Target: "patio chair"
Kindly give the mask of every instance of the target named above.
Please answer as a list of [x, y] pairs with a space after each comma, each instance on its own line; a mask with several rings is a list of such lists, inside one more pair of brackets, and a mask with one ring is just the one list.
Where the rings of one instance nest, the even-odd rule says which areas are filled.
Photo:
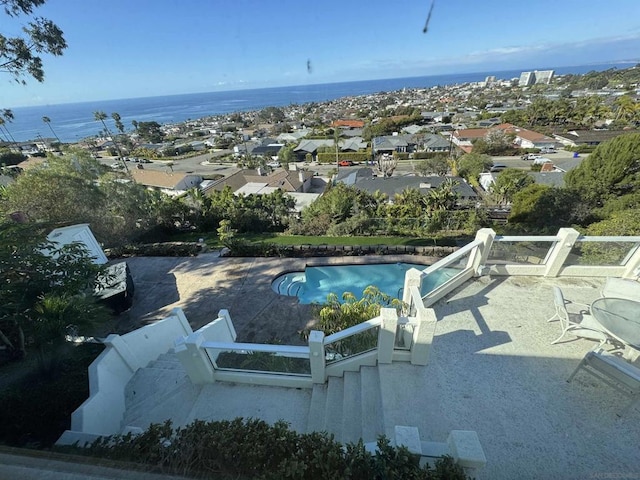
[[562, 330], [561, 335], [551, 343], [556, 345], [568, 332], [577, 337], [599, 341], [601, 346], [605, 344], [610, 337], [605, 333], [603, 328], [591, 315], [584, 311], [577, 314], [567, 312], [567, 304], [584, 305], [578, 303], [566, 301], [560, 288], [554, 285], [553, 290], [554, 296], [555, 314], [548, 321], [559, 320]]
[[600, 380], [624, 394], [631, 396], [631, 402], [616, 414], [621, 416], [640, 401], [640, 368], [633, 365], [622, 358], [600, 349], [592, 351], [588, 352], [571, 375], [566, 381], [570, 383], [579, 370], [583, 369]]
[[640, 282], [628, 279], [608, 277], [604, 285], [601, 293], [603, 297], [621, 298], [640, 302]]

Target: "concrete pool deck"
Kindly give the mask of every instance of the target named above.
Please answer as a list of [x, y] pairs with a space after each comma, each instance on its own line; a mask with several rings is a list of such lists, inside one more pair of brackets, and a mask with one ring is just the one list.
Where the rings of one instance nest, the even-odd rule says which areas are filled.
[[313, 324], [313, 306], [299, 304], [297, 297], [280, 296], [272, 290], [271, 283], [279, 274], [303, 270], [308, 265], [337, 265], [405, 262], [431, 264], [440, 259], [433, 257], [414, 255], [372, 255], [339, 257], [267, 258], [221, 257], [216, 253], [206, 253], [193, 257], [132, 257], [127, 259], [135, 284], [135, 294], [132, 308], [118, 317], [115, 331], [103, 333], [123, 333], [164, 318], [176, 307], [182, 308], [193, 329], [198, 329], [215, 319], [219, 310], [228, 309], [238, 334], [237, 341], [263, 343], [276, 339], [289, 344], [304, 344], [297, 333]]
[[[553, 315], [552, 286], [560, 286], [569, 300], [589, 304], [599, 297], [603, 278], [483, 277], [471, 280], [433, 305], [438, 321], [429, 364], [423, 367], [400, 363], [375, 367], [380, 384], [376, 388], [381, 400], [382, 431], [391, 437], [395, 425], [418, 426], [422, 441], [444, 442], [451, 430], [476, 430], [489, 463], [474, 475], [478, 479], [614, 478], [635, 478], [640, 474], [639, 409], [629, 411], [621, 419], [615, 414], [629, 400], [605, 384], [582, 373], [570, 384], [565, 381], [587, 351], [596, 343], [571, 337], [556, 345], [550, 344], [559, 334], [559, 323], [545, 321]], [[195, 328], [211, 320], [219, 308], [229, 308], [240, 338], [265, 338], [281, 329], [304, 328], [310, 317], [293, 298], [281, 297], [271, 290], [270, 280], [286, 270], [299, 270], [316, 259], [218, 258], [206, 255], [190, 259], [130, 259], [139, 294], [150, 289], [150, 298], [137, 297], [134, 307], [151, 313], [143, 317], [145, 322], [161, 319], [172, 307], [181, 306]], [[141, 426], [170, 417], [179, 425], [197, 419], [212, 420], [251, 416], [271, 422], [283, 417], [297, 431], [306, 431], [312, 419], [312, 391], [218, 383], [201, 386], [191, 385], [185, 377], [185, 388], [169, 399], [157, 393], [157, 389], [168, 388], [175, 372], [150, 369], [148, 383], [164, 401], [153, 409], [144, 404], [126, 412], [124, 425]], [[328, 263], [369, 262], [373, 258], [351, 257], [324, 259]], [[163, 278], [182, 299], [172, 300], [162, 285]], [[340, 407], [329, 411], [339, 416]], [[406, 260], [383, 257], [393, 262]], [[346, 426], [348, 418], [340, 417]]]

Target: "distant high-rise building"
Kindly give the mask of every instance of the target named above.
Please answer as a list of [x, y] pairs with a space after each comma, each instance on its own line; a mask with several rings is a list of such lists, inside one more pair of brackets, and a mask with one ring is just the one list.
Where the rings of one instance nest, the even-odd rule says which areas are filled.
[[535, 71], [522, 72], [519, 81], [519, 86], [527, 86], [535, 84], [550, 84], [554, 74], [554, 70], [549, 70], [539, 71], [535, 70]]
[[552, 70], [545, 70], [543, 71], [535, 71], [535, 83], [538, 84], [550, 84], [551, 81], [554, 75], [554, 71]]
[[485, 84], [490, 84], [496, 82], [496, 76], [487, 76], [485, 79]]
[[522, 72], [519, 79], [519, 86], [527, 86], [531, 85], [535, 83], [535, 74], [536, 73], [528, 71], [530, 72]]

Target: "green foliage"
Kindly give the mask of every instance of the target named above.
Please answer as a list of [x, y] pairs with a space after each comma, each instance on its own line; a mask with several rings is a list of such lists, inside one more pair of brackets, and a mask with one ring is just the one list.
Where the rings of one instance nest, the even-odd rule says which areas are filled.
[[[21, 30], [26, 35], [10, 37], [0, 34], [0, 70], [9, 73], [16, 80], [25, 83], [22, 77], [28, 75], [40, 82], [44, 81], [44, 73], [41, 54], [48, 54], [56, 56], [60, 56], [67, 47], [62, 30], [55, 24], [46, 18], [33, 16], [33, 10], [44, 4], [46, 0], [3, 0], [1, 3], [6, 14], [11, 17], [28, 16], [32, 18]], [[11, 32], [20, 30], [15, 27], [6, 28]]]
[[477, 186], [480, 173], [488, 171], [493, 165], [493, 161], [489, 155], [476, 153], [470, 153], [464, 155], [458, 159], [455, 166], [456, 174], [464, 178], [472, 185]]
[[424, 159], [417, 163], [415, 167], [416, 171], [421, 175], [426, 175], [433, 174], [442, 176], [446, 175], [449, 170], [449, 163], [446, 154], [441, 154], [428, 159]]
[[510, 215], [508, 219], [509, 225], [509, 230], [521, 233], [556, 233], [558, 228], [571, 227], [577, 224], [587, 224], [591, 217], [591, 213], [589, 209], [584, 203], [578, 192], [564, 188], [553, 188], [537, 184], [531, 184], [515, 194]]
[[342, 303], [336, 294], [331, 294], [327, 296], [327, 302], [319, 309], [319, 323], [313, 329], [322, 330], [327, 336], [379, 316], [381, 307], [391, 307], [401, 311], [403, 306], [402, 301], [383, 293], [374, 286], [368, 286], [362, 293], [362, 298], [358, 299], [350, 292], [342, 293]]
[[173, 429], [170, 422], [160, 425], [152, 425], [142, 434], [136, 436], [132, 434], [101, 438], [85, 449], [67, 446], [66, 450], [97, 457], [142, 463], [161, 469], [165, 472], [220, 478], [303, 479], [383, 480], [392, 478], [414, 480], [462, 480], [467, 478], [462, 468], [449, 457], [436, 460], [434, 468], [419, 466], [419, 458], [403, 447], [396, 448], [384, 437], [379, 438], [377, 451], [373, 456], [367, 453], [362, 442], [342, 446], [326, 433], [299, 434], [290, 430], [287, 424], [281, 421], [271, 425], [261, 420], [237, 418], [231, 421], [208, 422], [196, 421], [182, 428]]
[[64, 431], [70, 428], [71, 413], [88, 398], [88, 366], [105, 347], [100, 344], [82, 344], [70, 348], [61, 359], [57, 375], [47, 378], [30, 373], [22, 380], [0, 390], [0, 443], [16, 447], [45, 448], [51, 447]]
[[631, 194], [640, 190], [640, 133], [619, 136], [598, 146], [591, 155], [587, 158], [575, 169], [569, 172], [565, 178], [565, 184], [569, 187], [580, 191], [583, 197], [593, 206], [601, 206], [608, 200], [615, 197]]
[[364, 140], [369, 141], [374, 137], [387, 135], [391, 135], [392, 133], [400, 130], [406, 126], [423, 121], [420, 115], [415, 116], [409, 116], [398, 118], [381, 118], [378, 122], [367, 125], [363, 130], [363, 136]]
[[16, 165], [20, 163], [27, 158], [22, 154], [13, 152], [8, 149], [0, 149], [0, 165], [5, 165], [9, 166], [12, 165]]
[[150, 121], [148, 122], [137, 122], [137, 126], [136, 129], [137, 133], [141, 139], [151, 143], [158, 143], [162, 142], [165, 136], [161, 129], [161, 125], [155, 121]]
[[615, 211], [607, 218], [598, 222], [592, 223], [587, 229], [587, 234], [595, 236], [636, 236], [640, 235], [640, 208], [637, 207], [632, 209]]
[[262, 110], [258, 113], [258, 119], [271, 123], [276, 123], [281, 122], [285, 120], [285, 115], [281, 108], [270, 106], [272, 107], [267, 107]]
[[[365, 162], [370, 161], [372, 157], [370, 152], [339, 152], [338, 157], [340, 161], [345, 160], [349, 160], [355, 162]], [[317, 159], [319, 163], [328, 164], [335, 164], [336, 160], [335, 151], [330, 152], [317, 153]]]
[[104, 307], [96, 305], [97, 301], [92, 295], [97, 275], [102, 272], [102, 268], [93, 264], [83, 244], [75, 243], [62, 246], [44, 239], [50, 228], [45, 225], [1, 224], [0, 229], [0, 336], [0, 341], [16, 356], [24, 356], [30, 346], [38, 352], [42, 373], [52, 373], [56, 363], [51, 363], [51, 356], [55, 354], [64, 340], [67, 325], [73, 324], [82, 327], [105, 317]]
[[508, 168], [499, 173], [495, 182], [491, 187], [491, 192], [497, 197], [499, 202], [506, 203], [511, 202], [515, 194], [529, 185], [534, 184], [534, 179], [525, 171], [512, 168]]
[[564, 148], [564, 150], [572, 152], [585, 153], [592, 153], [596, 148], [596, 146], [590, 145], [579, 145], [575, 146], [567, 145]]

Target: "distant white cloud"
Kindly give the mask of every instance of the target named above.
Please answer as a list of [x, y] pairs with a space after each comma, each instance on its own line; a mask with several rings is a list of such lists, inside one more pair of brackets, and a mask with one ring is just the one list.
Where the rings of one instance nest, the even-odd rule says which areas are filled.
[[622, 60], [637, 60], [640, 54], [640, 30], [621, 35], [568, 42], [502, 46], [486, 50], [470, 52], [460, 56], [434, 57], [426, 60], [384, 59], [361, 62], [350, 67], [348, 72], [341, 72], [352, 77], [360, 71], [366, 75], [378, 75], [385, 73], [389, 76], [395, 76], [449, 73], [497, 69], [507, 70], [538, 65], [542, 67], [577, 65]]

